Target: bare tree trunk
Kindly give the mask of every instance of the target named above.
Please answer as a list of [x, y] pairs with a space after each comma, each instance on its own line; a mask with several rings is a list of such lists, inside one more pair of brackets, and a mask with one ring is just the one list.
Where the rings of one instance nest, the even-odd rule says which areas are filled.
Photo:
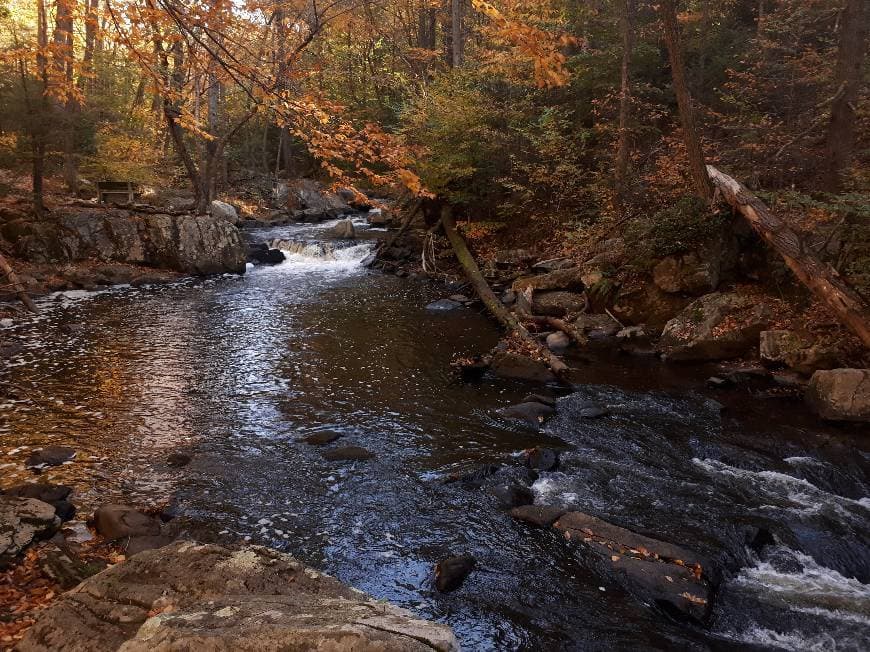
[[858, 100], [862, 78], [862, 70], [867, 49], [868, 35], [868, 23], [870, 23], [870, 3], [866, 0], [846, 0], [840, 19], [840, 31], [837, 57], [836, 84], [844, 89], [836, 98], [832, 105], [830, 121], [826, 139], [826, 158], [822, 180], [822, 187], [833, 192], [842, 188], [842, 174], [851, 164], [855, 141], [855, 126], [856, 121], [855, 108]]
[[44, 122], [49, 119], [49, 104], [47, 92], [48, 86], [48, 62], [47, 58], [48, 38], [47, 18], [44, 0], [37, 0], [37, 12], [38, 16], [37, 35], [38, 50], [36, 58], [38, 75], [42, 86], [38, 103], [41, 115], [35, 116], [35, 120], [31, 120], [33, 127], [31, 135], [32, 141], [32, 186], [33, 210], [37, 216], [42, 216], [45, 212], [43, 189], [45, 149], [45, 141], [46, 137]]
[[745, 218], [757, 233], [780, 254], [788, 266], [802, 283], [826, 305], [843, 324], [859, 337], [865, 346], [870, 348], [870, 315], [867, 307], [862, 300], [840, 277], [836, 270], [821, 261], [811, 252], [806, 249], [797, 234], [784, 222], [770, 212], [766, 205], [753, 195], [741, 184], [712, 166], [707, 166], [710, 179], [729, 204]]
[[451, 0], [451, 36], [452, 66], [455, 68], [461, 67], [463, 58], [464, 36], [462, 13], [462, 0]]
[[620, 4], [620, 28], [622, 43], [621, 76], [617, 151], [615, 168], [616, 202], [619, 215], [623, 213], [626, 200], [626, 188], [627, 176], [630, 158], [630, 135], [628, 126], [631, 100], [630, 69], [634, 36], [633, 32], [634, 0], [624, 0]]
[[452, 214], [452, 209], [447, 205], [443, 205], [441, 212], [441, 223], [454, 252], [468, 279], [477, 294], [487, 309], [502, 325], [505, 329], [514, 334], [531, 346], [534, 347], [555, 374], [559, 377], [568, 370], [567, 366], [556, 356], [540, 344], [516, 318], [505, 307], [491, 289], [481, 273], [479, 268], [464, 240], [458, 232]]
[[695, 122], [691, 96], [688, 89], [676, 14], [676, 0], [662, 0], [660, 7], [664, 32], [664, 38], [668, 51], [673, 83], [673, 89], [676, 96], [685, 145], [689, 161], [690, 172], [697, 196], [708, 200], [712, 198], [712, 188], [707, 174], [699, 136]]
[[65, 101], [56, 100], [56, 106], [62, 129], [62, 139], [64, 159], [63, 174], [68, 191], [74, 195], [78, 191], [78, 179], [75, 146], [76, 118], [79, 108], [76, 100], [72, 95], [74, 69], [73, 30], [73, 15], [75, 8], [75, 0], [57, 0], [55, 21], [53, 63], [56, 81], [64, 80], [67, 85], [67, 97]]

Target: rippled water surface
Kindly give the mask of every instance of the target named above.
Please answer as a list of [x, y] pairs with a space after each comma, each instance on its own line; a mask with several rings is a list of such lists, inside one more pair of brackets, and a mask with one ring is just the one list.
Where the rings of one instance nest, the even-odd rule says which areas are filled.
[[[498, 333], [485, 317], [470, 309], [438, 314], [425, 311], [425, 303], [444, 294], [443, 287], [367, 272], [358, 265], [371, 244], [339, 248], [298, 246], [283, 265], [231, 276], [140, 289], [116, 288], [100, 293], [68, 292], [44, 299], [42, 315], [1, 332], [25, 348], [3, 364], [0, 403], [0, 471], [3, 486], [34, 477], [22, 464], [32, 448], [52, 443], [74, 446], [79, 453], [71, 464], [46, 471], [42, 478], [72, 483], [82, 513], [107, 500], [168, 505], [180, 528], [204, 540], [248, 540], [283, 549], [363, 590], [452, 625], [466, 649], [774, 649], [859, 650], [870, 648], [870, 510], [866, 437], [856, 428], [825, 427], [808, 417], [798, 401], [751, 399], [743, 388], [711, 398], [702, 392], [705, 370], [665, 366], [640, 358], [593, 356], [575, 360], [577, 393], [560, 400], [558, 414], [540, 434], [496, 418], [494, 411], [528, 394], [528, 388], [491, 379], [464, 385], [449, 371], [451, 357], [488, 350]], [[591, 568], [554, 534], [513, 523], [485, 493], [442, 482], [450, 473], [493, 462], [512, 461], [521, 450], [540, 443], [562, 450], [562, 467], [541, 477], [533, 487], [539, 502], [579, 508], [638, 531], [693, 548], [716, 560], [725, 571], [711, 622], [706, 629], [670, 620]], [[479, 565], [459, 591], [440, 596], [429, 585], [433, 564], [444, 555], [474, 553]], [[377, 455], [366, 462], [339, 463], [323, 461], [321, 449], [298, 440], [320, 430], [339, 431], [338, 445], [362, 445]], [[252, 234], [255, 239], [318, 239], [317, 228], [288, 227]], [[579, 418], [579, 404], [590, 399], [607, 407], [609, 415], [593, 421]], [[169, 468], [165, 458], [177, 449], [193, 453], [193, 462], [183, 470]], [[753, 551], [746, 543], [759, 528], [772, 534], [771, 544]]]

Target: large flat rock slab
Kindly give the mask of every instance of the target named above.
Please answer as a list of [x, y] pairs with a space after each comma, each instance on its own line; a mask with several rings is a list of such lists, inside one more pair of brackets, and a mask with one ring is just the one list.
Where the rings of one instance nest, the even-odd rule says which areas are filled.
[[712, 590], [704, 574], [708, 569], [708, 562], [693, 552], [680, 546], [642, 535], [581, 512], [570, 512], [558, 518], [553, 527], [564, 534], [565, 538], [579, 545], [594, 558], [598, 567], [643, 601], [650, 601], [672, 615], [685, 615], [702, 622], [709, 615]]
[[82, 582], [41, 615], [17, 648], [20, 652], [53, 651], [73, 652], [190, 650], [267, 652], [283, 650], [382, 651], [410, 652], [459, 650], [458, 644], [450, 627], [423, 620], [402, 609], [375, 600], [329, 576], [315, 572], [286, 554], [260, 547], [245, 547], [237, 550], [188, 542], [177, 542], [158, 550], [145, 551]]
[[49, 536], [56, 530], [60, 523], [60, 519], [56, 517], [54, 506], [33, 498], [0, 495], [0, 570], [4, 567], [26, 548], [37, 539]]

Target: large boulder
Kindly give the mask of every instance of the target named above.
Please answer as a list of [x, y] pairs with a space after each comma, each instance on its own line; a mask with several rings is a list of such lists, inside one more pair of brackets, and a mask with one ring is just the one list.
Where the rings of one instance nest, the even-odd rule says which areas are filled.
[[106, 262], [111, 261], [168, 269], [190, 274], [244, 273], [247, 250], [238, 229], [224, 218], [207, 215], [140, 214], [120, 209], [94, 208], [62, 208], [54, 212], [51, 220], [39, 221], [20, 220], [2, 225], [3, 235], [15, 243], [15, 252], [17, 256], [36, 263], [62, 263], [93, 259]]
[[22, 652], [44, 652], [60, 650], [67, 652], [153, 652], [157, 650], [267, 651], [288, 650], [378, 650], [402, 652], [458, 651], [456, 638], [448, 626], [423, 620], [409, 612], [370, 597], [306, 566], [287, 555], [261, 547], [245, 547], [235, 551], [214, 545], [178, 542], [157, 550], [145, 551], [88, 579], [42, 612], [17, 648]]
[[237, 210], [231, 204], [217, 200], [215, 200], [210, 203], [209, 213], [216, 218], [225, 220], [234, 225], [238, 223], [239, 217]]
[[829, 369], [834, 369], [841, 366], [842, 351], [837, 346], [809, 342], [794, 332], [785, 330], [771, 330], [760, 333], [759, 352], [761, 360], [776, 364], [783, 364], [807, 376], [818, 370]]
[[102, 536], [109, 540], [116, 540], [125, 538], [159, 536], [161, 531], [161, 525], [158, 518], [144, 513], [130, 506], [113, 504], [108, 504], [100, 507], [95, 512], [93, 520], [96, 531]]
[[315, 221], [333, 218], [352, 209], [347, 202], [334, 192], [325, 189], [319, 182], [308, 179], [298, 179], [289, 183], [287, 187], [287, 209], [293, 212], [304, 211], [307, 218], [302, 221]]
[[513, 282], [511, 289], [518, 294], [529, 288], [534, 291], [565, 290], [577, 292], [583, 292], [585, 288], [582, 269], [578, 267], [564, 269], [559, 269], [548, 273], [535, 276], [519, 278]]
[[577, 314], [583, 311], [586, 306], [586, 301], [583, 294], [575, 292], [560, 290], [551, 290], [547, 291], [535, 292], [532, 299], [531, 308], [533, 314], [557, 317], [563, 317], [568, 314]]
[[325, 236], [329, 238], [344, 239], [354, 239], [356, 234], [355, 233], [354, 225], [350, 219], [345, 219], [339, 221], [336, 225], [326, 231]]
[[714, 293], [703, 296], [690, 304], [678, 315], [666, 323], [660, 343], [670, 360], [691, 361], [717, 360], [739, 357], [758, 345], [759, 335], [766, 328], [771, 316], [771, 311], [765, 303], [754, 297], [730, 293]]
[[838, 369], [816, 371], [812, 376], [804, 398], [819, 416], [827, 420], [870, 422], [870, 369], [842, 368]]
[[46, 538], [55, 532], [61, 522], [55, 515], [55, 507], [47, 503], [31, 498], [0, 495], [0, 569], [2, 569], [28, 546], [39, 538]]
[[713, 592], [707, 578], [710, 570], [707, 562], [688, 549], [636, 533], [581, 512], [569, 512], [558, 519], [553, 526], [568, 540], [582, 547], [592, 565], [616, 580], [628, 591], [644, 602], [654, 604], [674, 615], [685, 615], [699, 621], [705, 620], [710, 611]]

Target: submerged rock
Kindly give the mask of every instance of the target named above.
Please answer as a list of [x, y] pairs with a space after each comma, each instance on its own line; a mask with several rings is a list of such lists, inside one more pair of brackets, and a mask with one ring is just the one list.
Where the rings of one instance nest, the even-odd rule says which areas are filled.
[[76, 453], [75, 449], [63, 446], [47, 446], [45, 448], [35, 451], [26, 459], [25, 464], [26, 468], [40, 468], [52, 466], [58, 466], [70, 461], [75, 457]]
[[451, 299], [440, 299], [426, 305], [426, 309], [432, 311], [447, 311], [456, 309], [462, 307], [463, 304], [460, 303]]
[[536, 427], [538, 426], [555, 413], [554, 408], [536, 401], [534, 402], [522, 403], [502, 409], [500, 413], [503, 417], [520, 420]]
[[497, 500], [499, 505], [502, 509], [509, 509], [523, 505], [529, 505], [533, 503], [534, 498], [531, 490], [527, 487], [518, 483], [509, 482], [492, 487], [489, 491]]
[[820, 417], [828, 420], [870, 422], [870, 369], [858, 369], [845, 368], [839, 369], [817, 371], [813, 374], [805, 395], [807, 402]]
[[186, 466], [192, 461], [192, 456], [189, 454], [181, 452], [177, 452], [170, 454], [167, 458], [167, 465], [178, 468]]
[[549, 527], [563, 515], [568, 511], [562, 508], [547, 506], [523, 505], [514, 508], [510, 510], [510, 515], [515, 519], [536, 527]]
[[550, 369], [543, 363], [522, 355], [509, 352], [499, 352], [493, 358], [490, 364], [490, 368], [497, 376], [542, 383], [555, 382], [556, 378]]
[[559, 456], [557, 452], [549, 448], [539, 446], [525, 451], [525, 463], [529, 468], [545, 472], [555, 470], [559, 463]]
[[31, 498], [0, 495], [0, 569], [4, 568], [13, 559], [37, 539], [50, 537], [60, 525], [60, 521], [55, 514], [55, 508], [50, 504]]
[[288, 555], [260, 547], [247, 547], [234, 551], [214, 545], [178, 542], [157, 550], [145, 551], [86, 580], [76, 589], [69, 592], [41, 614], [18, 647], [21, 652], [46, 652], [62, 649], [68, 652], [153, 652], [160, 650], [389, 650], [399, 652], [452, 652], [460, 648], [450, 627], [420, 619], [409, 612], [373, 598], [344, 585], [332, 577], [315, 572]]
[[341, 447], [328, 451], [323, 454], [324, 459], [331, 461], [348, 461], [367, 460], [373, 458], [374, 454], [364, 448], [356, 446]]
[[711, 609], [712, 589], [705, 576], [709, 571], [707, 562], [688, 549], [636, 533], [581, 512], [570, 512], [558, 518], [553, 527], [592, 556], [589, 560], [600, 570], [615, 579], [642, 601], [653, 603], [672, 615], [685, 615], [699, 621], [705, 620]]
[[114, 540], [131, 537], [156, 536], [160, 534], [160, 522], [158, 518], [144, 513], [130, 506], [114, 504], [100, 506], [96, 511], [93, 519], [96, 532], [109, 540]]
[[286, 255], [279, 249], [275, 248], [271, 248], [265, 243], [260, 243], [259, 245], [251, 246], [248, 251], [248, 259], [253, 262], [266, 265], [274, 265], [282, 263], [286, 260]]
[[341, 434], [333, 431], [321, 431], [305, 436], [300, 440], [304, 442], [313, 445], [321, 445], [333, 442], [341, 437]]
[[476, 566], [476, 559], [471, 555], [465, 554], [447, 558], [442, 560], [437, 563], [434, 571], [435, 585], [438, 591], [443, 592], [450, 592], [460, 587], [466, 578]]

